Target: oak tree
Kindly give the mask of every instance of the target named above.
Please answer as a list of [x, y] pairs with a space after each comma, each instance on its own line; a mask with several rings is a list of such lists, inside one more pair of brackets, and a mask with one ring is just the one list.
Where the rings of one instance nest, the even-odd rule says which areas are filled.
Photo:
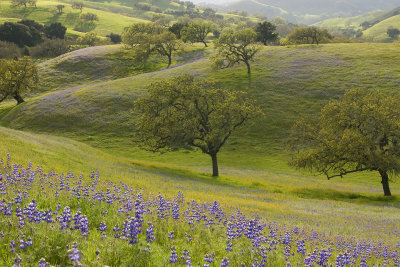
[[135, 103], [135, 109], [138, 115], [137, 128], [137, 141], [143, 148], [153, 151], [161, 151], [189, 147], [198, 148], [204, 153], [209, 155], [212, 160], [213, 176], [219, 176], [217, 154], [233, 132], [255, 116], [259, 116], [262, 112], [252, 99], [242, 92], [225, 90], [208, 81], [195, 78], [189, 75], [184, 75], [169, 80], [156, 82], [148, 88], [148, 94], [138, 99]]
[[207, 43], [206, 39], [208, 35], [209, 34], [213, 31], [215, 27], [213, 23], [212, 23], [208, 21], [197, 20], [199, 21], [195, 21], [191, 22], [186, 26], [182, 29], [181, 34], [183, 41], [193, 43], [199, 42], [203, 43], [207, 48]]
[[214, 41], [215, 46], [217, 50], [217, 54], [211, 58], [213, 63], [214, 67], [219, 68], [225, 68], [230, 67], [241, 62], [246, 63], [248, 75], [251, 73], [251, 68], [250, 64], [256, 54], [261, 48], [256, 44], [256, 32], [252, 29], [248, 28], [248, 29], [241, 30], [236, 32], [231, 31], [223, 33], [220, 37]]
[[1, 102], [10, 97], [14, 98], [17, 102], [18, 105], [24, 102], [24, 100], [21, 95], [22, 94], [36, 88], [39, 80], [38, 75], [38, 68], [32, 61], [29, 57], [25, 57], [18, 60], [0, 60], [0, 102]]
[[291, 164], [298, 167], [308, 169], [314, 172], [326, 175], [328, 179], [335, 177], [342, 177], [347, 174], [357, 172], [370, 171], [379, 172], [385, 196], [391, 196], [389, 185], [389, 174], [397, 174], [400, 170], [400, 95], [387, 95], [377, 90], [366, 91], [359, 89], [349, 90], [341, 99], [329, 103], [322, 110], [317, 121], [311, 122], [300, 121], [294, 126], [291, 143], [298, 152], [292, 159]]

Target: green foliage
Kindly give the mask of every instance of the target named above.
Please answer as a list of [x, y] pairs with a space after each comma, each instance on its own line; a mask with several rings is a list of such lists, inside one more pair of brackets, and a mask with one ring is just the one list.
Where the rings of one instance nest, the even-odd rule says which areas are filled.
[[299, 153], [295, 155], [291, 163], [295, 166], [308, 169], [326, 175], [329, 179], [338, 176], [342, 176], [349, 173], [365, 171], [378, 171], [381, 175], [385, 195], [390, 195], [387, 172], [397, 174], [400, 170], [400, 95], [386, 95], [376, 90], [367, 91], [358, 89], [347, 91], [342, 99], [331, 102], [323, 108], [317, 122], [309, 122], [299, 121], [293, 129], [292, 142], [295, 148], [299, 149]]
[[323, 29], [319, 29], [315, 27], [303, 27], [301, 28], [295, 28], [294, 31], [287, 36], [287, 43], [290, 44], [314, 44], [327, 43], [334, 38], [330, 35], [327, 30]]
[[59, 39], [53, 38], [55, 39], [46, 39], [41, 43], [36, 46], [32, 47], [30, 50], [30, 55], [34, 58], [43, 58], [56, 57], [65, 53], [69, 52], [70, 47], [68, 43], [63, 39]]
[[37, 0], [11, 0], [11, 7], [15, 8], [17, 7], [24, 6], [26, 9], [27, 5], [33, 6], [37, 6], [36, 5]]
[[46, 24], [45, 29], [45, 34], [47, 38], [51, 39], [53, 38], [64, 39], [67, 28], [60, 23], [58, 22], [54, 23], [51, 23], [51, 24], [47, 26]]
[[181, 30], [182, 41], [194, 43], [197, 42], [202, 42], [205, 46], [206, 47], [208, 46], [206, 40], [207, 36], [214, 30], [215, 26], [212, 22], [200, 20], [195, 21], [191, 22]]
[[278, 38], [279, 35], [275, 32], [276, 30], [276, 26], [270, 22], [266, 21], [260, 23], [258, 23], [255, 29], [255, 30], [257, 34], [256, 40], [263, 43], [265, 45], [269, 44], [267, 43], [275, 42]]
[[178, 22], [176, 23], [175, 23], [167, 29], [171, 32], [175, 34], [178, 39], [181, 39], [182, 36], [181, 35], [182, 29], [187, 26], [188, 26], [188, 23]]
[[88, 12], [89, 13], [84, 13], [80, 15], [80, 19], [83, 20], [92, 22], [97, 21], [99, 20], [98, 16], [96, 14]]
[[222, 90], [214, 84], [205, 80], [200, 80], [188, 75], [183, 75], [170, 80], [153, 83], [148, 89], [148, 95], [144, 96], [135, 102], [135, 109], [139, 116], [137, 124], [139, 144], [145, 148], [154, 151], [190, 147], [199, 148], [202, 152], [211, 156], [213, 161], [213, 176], [218, 176], [217, 154], [230, 136], [237, 128], [243, 125], [250, 119], [263, 113], [255, 103], [242, 92]]
[[241, 62], [246, 63], [248, 75], [251, 73], [250, 62], [253, 61], [256, 54], [260, 49], [258, 45], [256, 45], [256, 39], [257, 33], [252, 29], [246, 29], [235, 32], [232, 31], [224, 33], [214, 42], [218, 53], [214, 56], [212, 56], [213, 66], [217, 68], [225, 68], [230, 67]]
[[143, 23], [135, 23], [125, 30], [123, 34], [123, 39], [124, 43], [134, 49], [135, 55], [134, 57], [137, 62], [141, 63], [145, 63], [152, 53], [157, 53], [163, 56], [168, 57], [168, 68], [171, 64], [172, 60], [172, 54], [176, 51], [180, 49], [181, 45], [181, 41], [172, 33], [165, 28], [161, 26], [155, 24]]
[[0, 102], [4, 101], [7, 97], [13, 97], [19, 104], [25, 101], [21, 98], [21, 94], [29, 91], [37, 87], [37, 84], [39, 80], [37, 67], [29, 57], [25, 57], [18, 60], [0, 60]]
[[397, 39], [400, 33], [400, 30], [395, 28], [389, 28], [387, 31], [387, 35], [393, 39]]
[[73, 9], [79, 9], [80, 11], [81, 13], [84, 6], [83, 2], [73, 2], [71, 6]]
[[111, 38], [110, 39], [110, 41], [115, 44], [117, 44], [122, 42], [122, 38], [121, 35], [113, 33], [110, 34], [105, 37]]
[[89, 32], [85, 34], [85, 35], [78, 38], [77, 41], [79, 44], [84, 45], [94, 46], [100, 39], [97, 34], [98, 33], [93, 32]]
[[0, 59], [10, 59], [17, 58], [21, 57], [22, 54], [20, 48], [14, 43], [7, 42], [3, 41], [0, 41]]
[[[38, 29], [31, 25], [29, 25], [28, 21], [23, 20], [22, 23], [5, 22], [4, 24], [0, 25], [0, 40], [2, 41], [11, 42], [16, 44], [21, 47], [26, 46], [33, 46], [40, 42], [41, 42], [41, 33]], [[28, 24], [29, 26], [25, 25], [24, 23]]]

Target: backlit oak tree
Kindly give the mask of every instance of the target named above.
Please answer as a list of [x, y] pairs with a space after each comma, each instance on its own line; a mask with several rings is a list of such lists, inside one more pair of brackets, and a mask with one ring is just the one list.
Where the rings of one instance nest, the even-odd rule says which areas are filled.
[[39, 80], [38, 75], [38, 68], [32, 61], [29, 57], [25, 57], [18, 60], [0, 60], [0, 103], [9, 97], [14, 98], [17, 102], [18, 105], [24, 102], [24, 100], [21, 95], [22, 93], [27, 92], [37, 87], [37, 84]]
[[192, 76], [184, 75], [172, 79], [155, 83], [149, 87], [148, 94], [135, 101], [135, 109], [138, 115], [137, 128], [138, 143], [147, 150], [158, 151], [189, 147], [199, 148], [202, 152], [209, 155], [212, 160], [213, 176], [219, 176], [217, 154], [233, 132], [254, 117], [263, 114], [254, 101], [241, 92], [224, 90], [217, 87], [212, 83], [204, 80], [196, 79]]
[[359, 89], [346, 92], [343, 98], [331, 102], [323, 108], [316, 122], [299, 122], [295, 125], [292, 138], [292, 145], [299, 151], [290, 162], [295, 166], [308, 169], [314, 172], [326, 175], [328, 179], [335, 177], [341, 177], [350, 173], [369, 171], [379, 172], [385, 196], [391, 196], [389, 185], [389, 174], [397, 174], [400, 170], [400, 95], [386, 95], [377, 90], [367, 91]]

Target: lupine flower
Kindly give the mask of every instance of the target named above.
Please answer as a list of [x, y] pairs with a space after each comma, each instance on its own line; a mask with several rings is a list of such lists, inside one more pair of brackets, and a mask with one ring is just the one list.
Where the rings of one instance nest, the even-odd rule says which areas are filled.
[[172, 247], [171, 250], [171, 254], [169, 259], [170, 263], [174, 263], [178, 262], [178, 256], [174, 247]]
[[153, 240], [155, 240], [154, 233], [154, 225], [153, 227], [152, 223], [148, 223], [148, 227], [146, 231], [146, 239], [148, 243], [152, 243]]
[[221, 263], [221, 267], [225, 267], [229, 266], [230, 262], [229, 262], [228, 258], [224, 257]]

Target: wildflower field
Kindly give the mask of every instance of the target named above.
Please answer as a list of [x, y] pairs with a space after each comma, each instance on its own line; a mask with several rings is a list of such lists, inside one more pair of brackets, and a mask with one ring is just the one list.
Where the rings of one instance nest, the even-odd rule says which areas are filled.
[[[109, 181], [96, 171], [86, 174], [73, 173], [59, 174], [31, 164], [25, 166], [13, 161], [8, 154], [0, 163], [0, 240], [1, 266], [49, 266], [53, 265], [70, 266], [207, 266], [312, 266], [400, 266], [399, 220], [349, 217], [331, 219], [345, 227], [363, 229], [365, 233], [341, 234], [337, 230], [323, 231], [312, 228], [313, 224], [327, 223], [322, 219], [308, 224], [299, 217], [287, 221], [276, 218], [272, 220], [266, 216], [224, 205], [211, 199], [205, 202], [193, 200], [180, 191], [172, 198], [157, 192], [149, 192], [122, 182]], [[368, 238], [368, 231], [378, 233], [378, 238]]]

